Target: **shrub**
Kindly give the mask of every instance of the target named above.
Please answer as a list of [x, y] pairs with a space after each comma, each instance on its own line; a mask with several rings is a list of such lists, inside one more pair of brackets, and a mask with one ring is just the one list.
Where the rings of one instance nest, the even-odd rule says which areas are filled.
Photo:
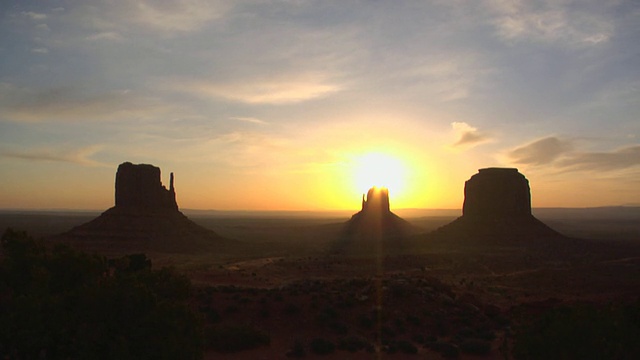
[[491, 353], [491, 342], [479, 339], [473, 338], [463, 340], [459, 345], [461, 351], [469, 354], [478, 355], [487, 355]]
[[338, 318], [338, 314], [334, 308], [327, 306], [321, 311], [320, 311], [316, 317], [316, 321], [320, 323], [326, 323], [330, 321], [334, 320]]
[[396, 343], [397, 349], [401, 352], [407, 354], [416, 354], [419, 352], [418, 351], [417, 347], [410, 342], [405, 340], [401, 340]]
[[374, 321], [369, 316], [365, 315], [361, 315], [359, 318], [359, 320], [360, 326], [365, 327], [363, 328], [369, 329], [373, 328], [374, 324]]
[[216, 351], [226, 353], [252, 349], [270, 344], [270, 337], [262, 332], [249, 326], [237, 325], [220, 325], [206, 329], [206, 338], [208, 347]]
[[350, 336], [350, 337], [339, 339], [337, 349], [352, 352], [356, 352], [365, 349], [369, 344], [367, 340], [354, 336]]
[[323, 338], [316, 338], [311, 341], [310, 346], [311, 351], [316, 354], [321, 355], [325, 355], [333, 353], [335, 351], [335, 347], [334, 343], [330, 341]]
[[289, 357], [293, 357], [298, 358], [303, 357], [307, 354], [305, 352], [303, 343], [299, 340], [295, 340], [293, 345], [291, 349], [287, 352], [286, 356]]
[[221, 317], [217, 310], [208, 305], [200, 308], [200, 312], [204, 314], [205, 321], [208, 323], [215, 323], [220, 322], [221, 318]]
[[296, 305], [291, 303], [286, 305], [283, 311], [284, 314], [288, 315], [292, 315], [297, 314], [300, 312], [300, 308]]
[[340, 335], [345, 335], [348, 333], [348, 329], [347, 325], [341, 322], [335, 321], [329, 323], [329, 327], [335, 334]]
[[436, 341], [428, 344], [429, 348], [439, 353], [446, 358], [457, 358], [459, 355], [459, 347], [454, 344], [442, 341]]
[[108, 261], [101, 257], [88, 255], [63, 246], [57, 246], [49, 250], [23, 232], [18, 232], [8, 229], [1, 238], [3, 256], [0, 263], [0, 358], [39, 358], [43, 353], [48, 358], [73, 358], [110, 359], [114, 358], [159, 359], [197, 359], [202, 357], [202, 329], [198, 319], [188, 306], [187, 302], [191, 293], [191, 284], [187, 278], [177, 274], [172, 269], [151, 270], [146, 256], [139, 254], [113, 262], [128, 265], [110, 270]]
[[640, 344], [637, 340], [640, 336], [640, 302], [632, 305], [617, 307], [613, 306], [599, 307], [581, 304], [551, 309], [536, 320], [518, 329], [515, 336], [514, 355], [519, 358], [528, 359], [562, 358], [571, 359], [623, 359], [640, 358]]
[[406, 321], [412, 325], [415, 326], [420, 326], [421, 324], [421, 320], [419, 317], [411, 315], [407, 315], [406, 317]]

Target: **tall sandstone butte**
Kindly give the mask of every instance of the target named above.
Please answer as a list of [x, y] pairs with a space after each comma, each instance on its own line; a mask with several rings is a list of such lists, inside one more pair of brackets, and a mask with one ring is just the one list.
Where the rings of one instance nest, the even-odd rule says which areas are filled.
[[412, 226], [406, 221], [390, 211], [389, 192], [387, 188], [372, 187], [368, 192], [366, 197], [363, 195], [361, 211], [353, 215], [351, 219], [346, 224], [344, 234], [346, 238], [364, 240], [368, 241], [378, 239], [402, 238], [413, 232]]
[[161, 183], [161, 172], [159, 168], [148, 164], [143, 164], [135, 165], [128, 162], [119, 165], [116, 175], [115, 188], [115, 206], [118, 208], [131, 208], [160, 210], [162, 209], [178, 211], [178, 206], [176, 202], [174, 184], [174, 177], [172, 172], [170, 176], [170, 187], [168, 191]]
[[160, 168], [151, 165], [126, 162], [118, 166], [115, 183], [115, 206], [107, 210], [98, 217], [59, 236], [58, 239], [82, 248], [104, 252], [156, 251], [163, 252], [185, 252], [227, 249], [237, 243], [221, 237], [211, 230], [202, 227], [193, 222], [180, 212], [177, 204], [173, 173], [171, 174], [169, 189], [162, 185]]
[[533, 216], [531, 210], [531, 195], [528, 179], [515, 168], [484, 168], [465, 182], [463, 210], [463, 215], [457, 219], [433, 232], [431, 237], [451, 239], [470, 239], [479, 243], [486, 241], [499, 242], [514, 242], [539, 238], [557, 238], [562, 236]]

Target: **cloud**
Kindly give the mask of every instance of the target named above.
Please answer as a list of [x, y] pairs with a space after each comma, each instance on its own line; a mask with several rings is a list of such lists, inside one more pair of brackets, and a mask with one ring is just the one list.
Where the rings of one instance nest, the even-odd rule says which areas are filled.
[[40, 47], [39, 48], [35, 48], [31, 49], [32, 54], [33, 53], [40, 54], [46, 54], [50, 51], [46, 48]]
[[98, 120], [135, 119], [148, 118], [168, 110], [171, 107], [154, 99], [135, 94], [127, 90], [113, 91], [94, 94], [84, 94], [82, 89], [68, 88], [33, 89], [20, 87], [7, 83], [0, 83], [0, 117], [11, 121], [28, 122], [63, 121], [61, 122]]
[[0, 150], [0, 157], [11, 158], [20, 160], [44, 162], [61, 162], [72, 163], [87, 166], [95, 166], [104, 167], [109, 165], [91, 159], [91, 157], [99, 151], [103, 147], [96, 145], [77, 149], [36, 148], [38, 149], [20, 150]]
[[501, 38], [508, 40], [529, 40], [543, 42], [569, 43], [573, 45], [586, 46], [595, 45], [609, 41], [614, 31], [613, 21], [607, 17], [607, 2], [595, 1], [588, 2], [564, 1], [559, 2], [551, 1], [546, 2], [522, 0], [491, 0], [487, 2], [494, 15], [492, 22]]
[[481, 132], [476, 128], [471, 126], [465, 122], [453, 122], [451, 124], [454, 131], [458, 139], [451, 147], [458, 148], [470, 148], [485, 142], [490, 141], [490, 137], [487, 135]]
[[515, 163], [520, 164], [537, 166], [542, 165], [546, 165], [563, 172], [571, 171], [604, 172], [623, 170], [633, 167], [640, 166], [640, 145], [630, 145], [615, 150], [598, 152], [578, 151], [574, 151], [574, 145], [571, 140], [561, 139], [554, 136], [550, 136], [533, 142], [517, 148], [507, 153], [508, 158]]
[[553, 136], [544, 138], [540, 139], [514, 149], [508, 152], [507, 156], [514, 162], [519, 164], [534, 165], [540, 165], [552, 163], [561, 156], [572, 150], [572, 143], [567, 140], [560, 139]]
[[159, 30], [187, 32], [199, 29], [211, 20], [220, 17], [224, 12], [223, 2], [204, 0], [182, 0], [164, 1], [149, 0], [135, 2], [134, 9], [133, 18], [136, 23]]
[[120, 34], [114, 31], [105, 31], [103, 32], [99, 32], [88, 36], [84, 39], [91, 41], [109, 40], [110, 41], [123, 41], [124, 37]]
[[607, 152], [582, 152], [574, 154], [568, 158], [559, 162], [558, 166], [567, 170], [596, 171], [606, 171], [621, 170], [636, 166], [640, 166], [640, 145], [633, 145]]
[[244, 122], [261, 125], [265, 125], [269, 124], [267, 122], [256, 118], [250, 117], [230, 117], [231, 120], [234, 120]]
[[199, 145], [203, 149], [202, 154], [226, 154], [222, 156], [217, 155], [211, 160], [221, 162], [230, 168], [241, 169], [245, 173], [251, 173], [260, 169], [264, 172], [279, 171], [284, 166], [289, 164], [289, 157], [296, 153], [291, 147], [290, 140], [282, 137], [255, 132], [235, 131], [211, 138], [210, 140]]
[[69, 13], [70, 19], [100, 32], [106, 31], [127, 30], [139, 29], [159, 32], [163, 35], [173, 35], [197, 31], [213, 20], [222, 17], [231, 6], [232, 2], [201, 0], [165, 0], [161, 1], [151, 0], [132, 1], [126, 0], [99, 0], [89, 4], [85, 4], [72, 8]]
[[172, 82], [172, 87], [201, 97], [207, 97], [220, 98], [250, 104], [278, 104], [297, 103], [327, 96], [341, 90], [340, 85], [332, 84], [320, 78], [303, 76], [299, 78], [264, 80], [255, 80], [243, 82], [228, 82], [224, 83], [201, 81], [182, 81]]
[[32, 20], [42, 20], [47, 19], [47, 15], [43, 13], [29, 12], [23, 12], [21, 13], [24, 17], [25, 16]]
[[472, 95], [474, 86], [481, 81], [483, 77], [492, 72], [492, 70], [482, 64], [477, 55], [470, 52], [463, 52], [459, 53], [451, 52], [447, 52], [446, 56], [436, 58], [432, 56], [425, 59], [421, 59], [419, 64], [415, 64], [401, 73], [407, 77], [408, 81], [415, 81], [420, 78], [420, 85], [425, 87], [437, 98], [443, 101], [453, 101], [467, 98]]

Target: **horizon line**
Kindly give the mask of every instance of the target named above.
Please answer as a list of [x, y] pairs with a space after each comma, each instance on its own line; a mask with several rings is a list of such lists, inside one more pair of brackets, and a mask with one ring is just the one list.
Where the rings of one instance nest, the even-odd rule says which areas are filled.
[[[359, 211], [358, 209], [306, 209], [285, 210], [247, 209], [217, 209], [211, 208], [207, 209], [189, 208], [179, 208], [179, 211], [194, 212], [246, 213], [333, 213]], [[0, 208], [0, 212], [91, 212], [103, 212], [109, 209], [73, 208]], [[580, 207], [572, 206], [544, 206], [532, 207], [532, 209], [594, 209], [617, 208], [640, 208], [640, 204], [620, 204], [618, 205], [584, 206]], [[462, 211], [462, 207], [457, 208], [401, 208], [391, 209], [394, 211]]]

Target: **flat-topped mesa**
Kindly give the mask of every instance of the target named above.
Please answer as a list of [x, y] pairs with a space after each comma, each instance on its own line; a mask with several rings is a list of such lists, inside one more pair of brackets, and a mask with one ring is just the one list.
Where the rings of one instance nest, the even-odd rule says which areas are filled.
[[367, 192], [366, 199], [363, 193], [362, 206], [362, 212], [364, 213], [375, 212], [390, 213], [389, 193], [387, 188], [382, 188], [374, 187]]
[[512, 244], [535, 239], [559, 239], [563, 236], [534, 217], [531, 210], [531, 198], [529, 182], [516, 168], [482, 168], [466, 182], [464, 192], [463, 215], [452, 222], [432, 232], [432, 237], [441, 239], [469, 241], [474, 244], [484, 245], [497, 244]]
[[147, 164], [133, 164], [128, 162], [119, 165], [116, 175], [115, 190], [115, 207], [118, 209], [133, 209], [174, 210], [178, 210], [175, 194], [173, 173], [171, 173], [170, 180], [170, 187], [168, 190], [162, 185], [160, 168]]
[[525, 176], [518, 172], [518, 169], [512, 168], [485, 168], [479, 170], [479, 173], [472, 176], [469, 180], [465, 182], [463, 212], [463, 217], [471, 219], [528, 217], [532, 215], [531, 210], [531, 199], [529, 183]]

